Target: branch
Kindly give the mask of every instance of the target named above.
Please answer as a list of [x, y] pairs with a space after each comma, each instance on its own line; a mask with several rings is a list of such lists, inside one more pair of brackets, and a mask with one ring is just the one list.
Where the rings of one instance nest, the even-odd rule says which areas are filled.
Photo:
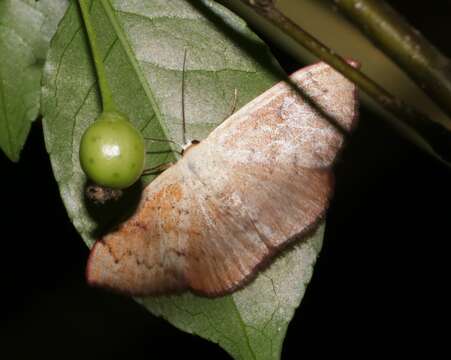
[[342, 0], [334, 2], [340, 9], [372, 39], [381, 50], [392, 58], [425, 92], [430, 98], [451, 117], [451, 60], [444, 55], [416, 30], [407, 23], [405, 19], [383, 0]]
[[255, 10], [258, 14], [270, 22], [295, 41], [304, 47], [323, 61], [327, 63], [357, 85], [362, 90], [370, 96], [376, 103], [419, 133], [429, 144], [437, 157], [449, 165], [451, 165], [451, 135], [450, 131], [440, 124], [433, 121], [424, 114], [418, 111], [390, 93], [357, 69], [353, 68], [346, 60], [338, 55], [292, 21], [288, 18], [275, 7], [273, 0], [238, 0]]

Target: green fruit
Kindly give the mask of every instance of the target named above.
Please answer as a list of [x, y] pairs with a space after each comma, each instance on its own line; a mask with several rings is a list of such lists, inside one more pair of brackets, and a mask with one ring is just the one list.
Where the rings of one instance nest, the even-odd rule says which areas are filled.
[[140, 177], [143, 171], [145, 158], [145, 149], [143, 137], [140, 132], [135, 129], [125, 116], [114, 112], [105, 112], [92, 124], [88, 128], [83, 135], [81, 140], [79, 153], [81, 166], [86, 175], [95, 183], [102, 186], [117, 189], [123, 189], [128, 187], [137, 181]]

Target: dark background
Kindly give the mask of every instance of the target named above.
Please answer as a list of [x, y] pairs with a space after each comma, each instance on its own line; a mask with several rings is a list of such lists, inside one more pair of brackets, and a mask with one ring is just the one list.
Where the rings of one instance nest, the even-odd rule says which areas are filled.
[[[290, 326], [284, 346], [283, 359], [328, 355], [358, 357], [397, 355], [401, 356], [422, 355], [433, 358], [444, 350], [448, 313], [449, 298], [445, 298], [449, 285], [447, 243], [450, 237], [448, 206], [451, 202], [451, 171], [407, 142], [373, 114], [363, 110], [359, 126], [337, 166], [336, 195], [329, 213], [324, 247], [307, 293]], [[41, 124], [36, 121], [18, 164], [11, 163], [0, 153], [1, 188], [0, 197], [2, 207], [0, 269], [2, 305], [0, 313], [0, 359], [22, 359], [34, 357], [73, 359], [173, 358], [182, 350], [186, 356], [208, 356], [218, 359], [229, 359], [228, 355], [216, 345], [178, 330], [162, 320], [154, 317], [131, 300], [87, 287], [84, 281], [84, 269], [88, 251], [66, 215], [43, 143]], [[391, 1], [394, 5], [437, 46], [450, 56], [449, 26], [451, 7], [447, 1], [415, 2], [409, 1]], [[284, 54], [277, 52], [279, 59], [288, 69], [298, 67]]]

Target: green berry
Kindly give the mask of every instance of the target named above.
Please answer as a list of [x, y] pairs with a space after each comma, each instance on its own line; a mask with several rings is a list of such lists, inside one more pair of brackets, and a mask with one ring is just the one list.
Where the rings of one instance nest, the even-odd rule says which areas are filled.
[[137, 181], [143, 172], [145, 157], [145, 149], [143, 137], [140, 132], [135, 129], [125, 116], [114, 112], [104, 112], [100, 116], [94, 123], [90, 125], [83, 135], [81, 140], [79, 153], [81, 166], [86, 175], [95, 183], [102, 186], [117, 189], [123, 189], [128, 187]]

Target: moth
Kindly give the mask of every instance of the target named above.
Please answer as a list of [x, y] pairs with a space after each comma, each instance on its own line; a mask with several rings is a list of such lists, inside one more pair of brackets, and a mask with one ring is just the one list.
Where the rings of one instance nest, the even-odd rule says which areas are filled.
[[333, 191], [333, 179], [332, 166], [343, 143], [344, 137], [353, 127], [357, 118], [357, 98], [355, 85], [323, 62], [296, 71], [290, 78], [292, 84], [282, 81], [257, 97], [227, 119], [205, 139], [190, 146], [179, 161], [162, 173], [144, 189], [138, 208], [130, 218], [96, 242], [89, 256], [86, 273], [88, 283], [122, 293], [141, 296], [175, 293], [189, 290], [194, 293], [212, 297], [230, 293], [246, 284], [285, 247], [312, 231], [324, 217]]

